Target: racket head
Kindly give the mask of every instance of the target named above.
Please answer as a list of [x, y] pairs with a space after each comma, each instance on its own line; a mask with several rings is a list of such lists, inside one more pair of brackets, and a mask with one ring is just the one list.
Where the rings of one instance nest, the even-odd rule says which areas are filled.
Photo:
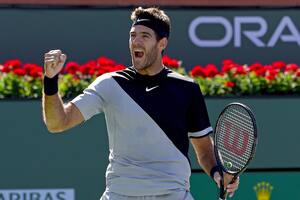
[[250, 108], [245, 105], [241, 103], [234, 102], [227, 105], [220, 114], [216, 122], [215, 130], [214, 135], [214, 150], [216, 159], [218, 164], [224, 172], [237, 176], [237, 175], [245, 170], [249, 163], [253, 158], [255, 154], [257, 143], [257, 128], [255, 118]]

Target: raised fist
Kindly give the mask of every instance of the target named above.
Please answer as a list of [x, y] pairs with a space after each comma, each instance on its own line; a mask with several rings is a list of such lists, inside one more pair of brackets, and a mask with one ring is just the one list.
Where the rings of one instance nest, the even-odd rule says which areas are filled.
[[64, 53], [63, 55], [61, 50], [52, 50], [44, 54], [44, 70], [45, 76], [49, 77], [47, 78], [52, 78], [61, 71], [67, 58], [65, 54]]

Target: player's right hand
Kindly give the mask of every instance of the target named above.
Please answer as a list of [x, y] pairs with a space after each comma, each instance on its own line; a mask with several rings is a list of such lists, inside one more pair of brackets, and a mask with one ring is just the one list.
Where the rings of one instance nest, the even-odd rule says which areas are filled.
[[52, 50], [44, 54], [44, 70], [45, 76], [49, 77], [47, 78], [52, 78], [61, 71], [67, 58], [65, 54], [63, 54], [61, 50]]
[[[235, 191], [238, 189], [239, 185], [239, 177], [236, 178], [234, 182], [231, 182], [233, 177], [232, 175], [226, 173], [222, 174], [224, 175], [224, 186], [229, 194], [229, 197], [231, 197], [233, 196]], [[221, 174], [218, 172], [217, 171], [214, 175], [214, 180], [217, 184], [220, 189], [221, 183]]]

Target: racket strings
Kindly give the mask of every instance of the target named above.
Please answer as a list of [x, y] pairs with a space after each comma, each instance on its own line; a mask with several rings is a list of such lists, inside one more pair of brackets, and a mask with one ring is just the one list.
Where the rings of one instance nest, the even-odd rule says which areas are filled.
[[248, 112], [243, 108], [239, 106], [233, 106], [228, 108], [224, 114], [220, 119], [218, 123], [217, 128], [218, 136], [216, 142], [217, 143], [219, 156], [224, 167], [227, 167], [229, 171], [237, 172], [244, 168], [251, 156], [254, 143], [255, 143], [255, 136], [254, 134], [255, 130], [252, 119]]
[[[239, 130], [239, 131], [248, 132], [249, 130], [254, 131], [253, 127], [248, 126], [246, 127], [245, 127], [241, 124], [240, 123]], [[235, 123], [237, 122], [233, 120], [228, 118], [227, 121], [228, 122], [231, 124]], [[225, 126], [221, 126], [221, 131], [223, 132], [227, 131]], [[242, 142], [238, 142], [240, 143], [237, 143], [238, 147], [242, 148], [243, 143]], [[229, 137], [228, 139], [231, 143], [234, 142], [233, 139], [234, 141], [233, 137]], [[251, 137], [252, 136], [253, 138], [252, 139], [254, 140], [254, 137], [253, 135], [249, 135], [249, 137]], [[251, 138], [248, 138], [250, 139], [251, 142]], [[241, 139], [243, 138], [238, 138]], [[249, 146], [249, 143], [248, 144]]]
[[[242, 112], [238, 112], [237, 110], [231, 110], [231, 113], [226, 113], [225, 115], [225, 119], [230, 120], [228, 121], [233, 120], [237, 120], [239, 121], [239, 125], [241, 125], [241, 127], [247, 129], [245, 130], [251, 129], [254, 127], [249, 124], [249, 121], [252, 121], [250, 117], [248, 116], [250, 115], [246, 115]], [[228, 118], [227, 116], [228, 114]]]

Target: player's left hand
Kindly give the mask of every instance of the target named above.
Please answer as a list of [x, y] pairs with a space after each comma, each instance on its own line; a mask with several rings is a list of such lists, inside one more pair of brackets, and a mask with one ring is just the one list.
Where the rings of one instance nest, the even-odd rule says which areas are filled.
[[[224, 187], [226, 188], [230, 198], [231, 197], [233, 196], [235, 191], [238, 189], [239, 183], [239, 177], [237, 177], [233, 183], [230, 183], [233, 177], [232, 175], [225, 173], [224, 174]], [[220, 173], [218, 172], [217, 171], [214, 175], [214, 180], [217, 184], [220, 189], [220, 184], [222, 179]]]

